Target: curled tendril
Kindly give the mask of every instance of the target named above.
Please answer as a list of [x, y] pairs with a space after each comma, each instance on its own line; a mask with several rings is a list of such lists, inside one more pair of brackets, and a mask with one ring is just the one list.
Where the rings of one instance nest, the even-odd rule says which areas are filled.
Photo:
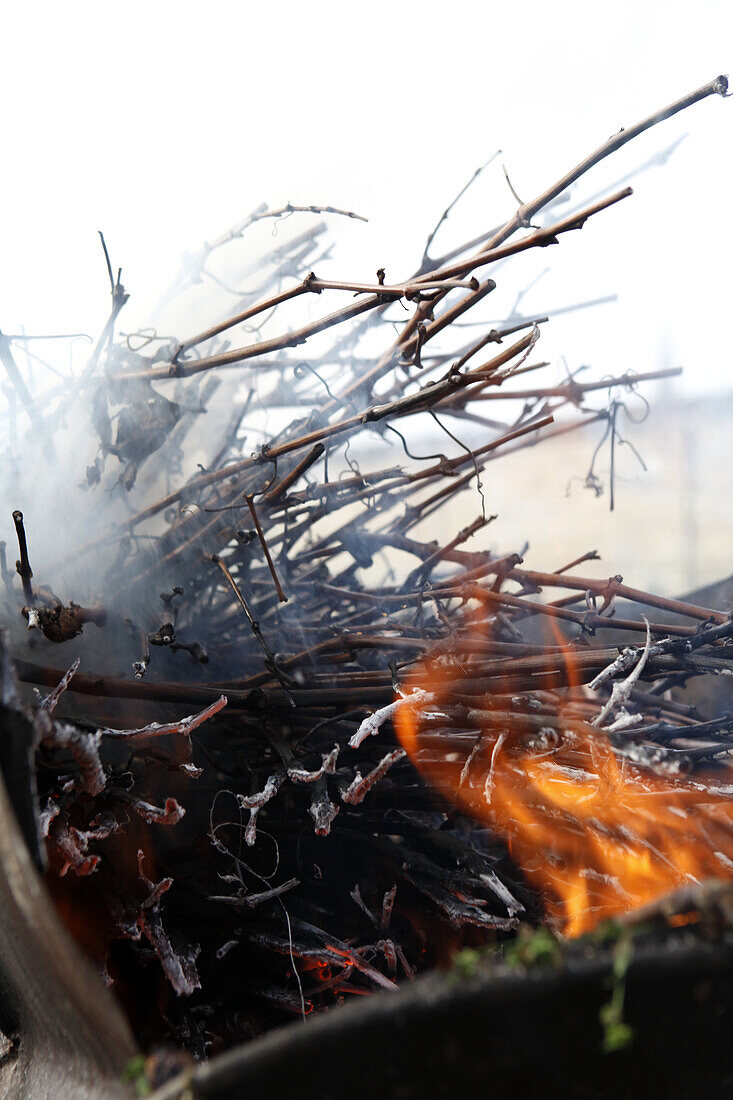
[[474, 452], [456, 436], [440, 421], [435, 413], [432, 409], [428, 409], [427, 411], [436, 424], [468, 454], [472, 461], [476, 477], [476, 485], [481, 501], [482, 517], [485, 522], [487, 516], [486, 509], [486, 503], [478, 463]]
[[[151, 327], [132, 332], [119, 334], [125, 338], [126, 347], [133, 353], [139, 353], [154, 342], [159, 341], [168, 341], [175, 342], [174, 336], [159, 336], [155, 327]], [[139, 340], [139, 344], [134, 342]]]
[[[351, 439], [349, 438], [346, 442], [344, 450], [344, 459], [352, 472], [352, 473], [361, 478], [361, 472], [357, 461], [350, 458], [349, 452], [351, 448]], [[340, 481], [346, 472], [342, 471], [341, 475], [339, 475]]]
[[309, 374], [313, 375], [322, 385], [331, 400], [343, 406], [343, 401], [335, 395], [334, 395], [325, 379], [310, 364], [305, 361], [301, 361], [293, 367], [293, 372], [296, 378], [300, 379]]
[[416, 461], [437, 460], [444, 464], [448, 462], [447, 456], [443, 453], [437, 453], [420, 456], [413, 454], [409, 449], [404, 435], [391, 424], [384, 424], [385, 429], [390, 431], [397, 435], [401, 441], [403, 449], [409, 458]]
[[588, 471], [584, 478], [574, 477], [569, 479], [566, 488], [566, 496], [570, 496], [571, 486], [574, 481], [581, 481], [584, 487], [591, 490], [598, 497], [604, 493], [604, 486], [595, 469], [597, 460], [605, 442], [610, 438], [611, 447], [609, 476], [610, 498], [610, 509], [613, 510], [615, 501], [614, 494], [616, 477], [615, 464], [615, 446], [627, 446], [645, 472], [647, 468], [642, 456], [634, 445], [619, 432], [617, 425], [619, 411], [623, 412], [631, 423], [635, 425], [643, 423], [649, 412], [648, 402], [642, 397], [645, 407], [645, 414], [638, 420], [630, 415], [626, 403], [614, 399], [607, 410], [599, 415], [605, 420], [605, 427], [602, 435], [594, 450]]

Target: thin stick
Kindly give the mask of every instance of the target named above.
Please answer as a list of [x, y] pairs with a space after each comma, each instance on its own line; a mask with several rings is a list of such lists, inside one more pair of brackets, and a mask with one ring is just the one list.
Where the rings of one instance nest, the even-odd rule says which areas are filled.
[[237, 600], [245, 613], [251, 629], [265, 654], [268, 667], [273, 671], [290, 701], [291, 705], [295, 707], [295, 703], [289, 691], [288, 686], [278, 667], [273, 653], [267, 644], [262, 633], [259, 623], [254, 617], [250, 608], [244, 596], [224, 561], [215, 553], [210, 559], [221, 569]]
[[271, 505], [275, 504], [323, 454], [325, 449], [324, 443], [316, 443], [308, 454], [303, 457], [290, 472], [286, 475], [264, 495], [264, 500]]
[[710, 620], [719, 624], [727, 623], [729, 616], [725, 613], [719, 612], [684, 601], [658, 596], [623, 584], [621, 577], [615, 577], [605, 581], [596, 579], [517, 569], [513, 569], [509, 574], [511, 578], [532, 586], [549, 586], [587, 591], [600, 596], [607, 596], [612, 593], [620, 598], [662, 609], [672, 613], [705, 621]]
[[29, 560], [23, 514], [20, 510], [15, 510], [12, 514], [18, 540], [20, 557], [16, 564], [16, 571], [21, 576], [25, 601], [29, 607], [34, 606], [35, 598], [31, 582], [33, 575]]
[[283, 591], [268, 545], [258, 516], [254, 504], [254, 498], [252, 494], [245, 494], [245, 499], [257, 532], [278, 596], [279, 602], [287, 602], [288, 598]]
[[574, 402], [582, 398], [585, 394], [618, 386], [630, 388], [641, 382], [679, 376], [683, 373], [682, 368], [666, 368], [661, 370], [645, 372], [637, 374], [629, 373], [613, 378], [585, 383], [571, 381], [557, 386], [523, 390], [501, 390], [474, 396], [474, 400], [490, 401], [497, 400], [528, 400], [552, 397], [565, 397]]
[[622, 128], [541, 194], [530, 202], [520, 206], [515, 214], [482, 248], [481, 252], [490, 252], [510, 237], [518, 229], [529, 224], [536, 214], [561, 194], [593, 167], [647, 130], [711, 95], [726, 95], [728, 88], [728, 76], [720, 75], [710, 82], [651, 115], [629, 128]]

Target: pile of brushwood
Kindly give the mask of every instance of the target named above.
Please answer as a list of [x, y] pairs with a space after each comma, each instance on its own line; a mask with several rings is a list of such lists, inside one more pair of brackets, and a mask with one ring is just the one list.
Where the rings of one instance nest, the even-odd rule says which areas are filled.
[[[13, 797], [60, 913], [125, 1007], [140, 1045], [169, 1041], [202, 1058], [280, 1023], [376, 990], [389, 990], [462, 948], [512, 934], [519, 921], [541, 921], [542, 901], [513, 864], [501, 836], [463, 816], [427, 787], [396, 737], [392, 720], [413, 663], [429, 652], [456, 681], [447, 714], [430, 715], [434, 725], [471, 730], [471, 699], [500, 710], [505, 731], [552, 728], [559, 712], [591, 727], [597, 716], [620, 753], [634, 747], [636, 766], [693, 765], [729, 752], [733, 719], [706, 720], [667, 691], [694, 676], [732, 670], [730, 615], [581, 575], [588, 554], [558, 571], [527, 571], [517, 552], [476, 548], [490, 520], [484, 470], [499, 457], [593, 423], [614, 443], [618, 393], [670, 371], [543, 386], [536, 351], [544, 318], [511, 315], [501, 327], [470, 329], [462, 323], [492, 292], [497, 261], [558, 242], [597, 218], [620, 218], [630, 187], [583, 207], [575, 205], [572, 187], [594, 165], [663, 119], [728, 87], [722, 77], [613, 138], [505, 223], [434, 259], [431, 238], [415, 274], [402, 281], [343, 282], [315, 275], [324, 218], [355, 214], [330, 208], [263, 209], [187, 262], [170, 296], [189, 294], [262, 222], [317, 218], [250, 272], [235, 313], [179, 340], [118, 332], [127, 293], [108, 260], [113, 310], [82, 372], [47, 389], [20, 364], [30, 339], [1, 337], [2, 363], [8, 378], [3, 464], [15, 495], [5, 525], [19, 548], [15, 571], [2, 548], [5, 708], [23, 707], [34, 750], [3, 764], [16, 778]], [[83, 477], [75, 483], [62, 434], [73, 424]], [[44, 514], [49, 485], [66, 516]], [[504, 398], [511, 416], [498, 421], [489, 402]], [[455, 520], [472, 502], [477, 517], [459, 530]], [[630, 600], [647, 614], [617, 613], [618, 600]], [[545, 619], [557, 625], [554, 637], [536, 630]], [[24, 702], [8, 687], [12, 667]], [[575, 208], [556, 220], [558, 201]]]

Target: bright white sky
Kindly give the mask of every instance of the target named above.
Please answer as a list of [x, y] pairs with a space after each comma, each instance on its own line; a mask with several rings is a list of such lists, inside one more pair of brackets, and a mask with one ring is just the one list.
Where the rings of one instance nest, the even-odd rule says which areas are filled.
[[[370, 279], [381, 264], [393, 279], [410, 273], [419, 258], [426, 234], [452, 195], [498, 147], [504, 151], [465, 209], [448, 223], [445, 247], [510, 215], [513, 204], [500, 171], [503, 161], [520, 196], [531, 198], [612, 133], [733, 67], [733, 5], [727, 0], [550, 4], [440, 3], [278, 3], [131, 1], [116, 5], [94, 2], [6, 5], [3, 15], [2, 99], [4, 164], [0, 210], [0, 324], [4, 331], [98, 331], [108, 311], [108, 289], [96, 232], [102, 228], [131, 297], [122, 328], [140, 326], [184, 253], [217, 236], [261, 203], [331, 203], [369, 216], [369, 224], [330, 222], [338, 244], [331, 271], [349, 279]], [[496, 301], [499, 311], [546, 262], [554, 266], [523, 303], [532, 313], [618, 292], [618, 304], [571, 315], [543, 334], [543, 357], [591, 364], [600, 372], [684, 364], [690, 390], [732, 386], [730, 341], [727, 336], [733, 232], [729, 207], [733, 160], [733, 105], [715, 96], [656, 129], [588, 178], [577, 195], [586, 198], [684, 136], [666, 167], [653, 169], [635, 181], [636, 195], [541, 257], [539, 267], [517, 261], [501, 275], [509, 287]]]

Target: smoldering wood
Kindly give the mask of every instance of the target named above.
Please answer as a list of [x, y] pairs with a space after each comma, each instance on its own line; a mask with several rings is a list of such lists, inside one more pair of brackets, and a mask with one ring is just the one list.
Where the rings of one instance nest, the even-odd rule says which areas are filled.
[[488, 1080], [500, 1093], [544, 1100], [547, 1094], [612, 1098], [622, 1095], [641, 1100], [655, 1090], [665, 1095], [715, 1094], [724, 1088], [732, 1065], [725, 1024], [731, 1009], [731, 939], [711, 905], [707, 938], [691, 935], [689, 929], [672, 929], [655, 913], [646, 933], [635, 937], [625, 981], [625, 1012], [636, 1039], [632, 1046], [609, 1054], [603, 1050], [599, 1015], [608, 997], [614, 971], [614, 943], [566, 944], [550, 965], [512, 965], [489, 955], [464, 975], [427, 973], [404, 985], [396, 995], [378, 994], [316, 1019], [307, 1029], [294, 1025], [217, 1057], [158, 1091], [154, 1100], [182, 1100], [186, 1088], [196, 1100], [234, 1100], [246, 1091], [278, 1094], [298, 1079], [304, 1099], [340, 1096], [347, 1078], [350, 1095], [367, 1100], [380, 1092], [416, 1100], [427, 1095], [441, 1099], [484, 1091]]

